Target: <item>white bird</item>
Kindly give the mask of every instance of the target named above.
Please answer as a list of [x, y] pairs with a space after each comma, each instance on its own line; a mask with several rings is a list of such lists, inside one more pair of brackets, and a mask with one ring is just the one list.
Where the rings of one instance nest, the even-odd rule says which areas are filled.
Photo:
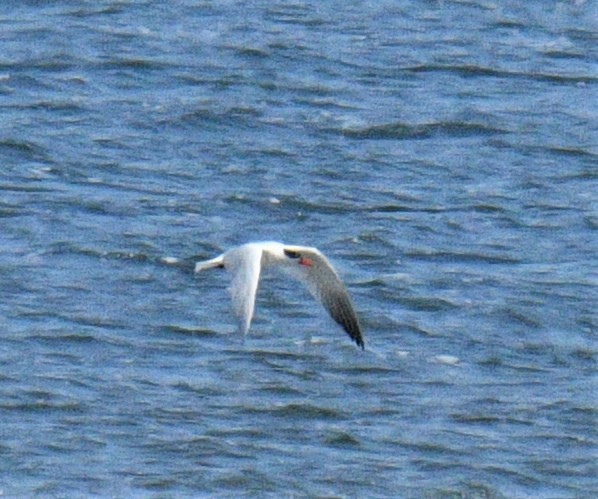
[[214, 259], [195, 263], [195, 273], [212, 268], [224, 268], [232, 274], [231, 293], [233, 311], [239, 322], [239, 329], [244, 335], [248, 332], [254, 312], [255, 300], [260, 274], [262, 267], [278, 267], [306, 285], [312, 295], [321, 302], [335, 321], [340, 324], [358, 346], [365, 348], [360, 325], [349, 295], [347, 289], [330, 263], [320, 251], [313, 247], [293, 246], [275, 242], [252, 242], [229, 250]]

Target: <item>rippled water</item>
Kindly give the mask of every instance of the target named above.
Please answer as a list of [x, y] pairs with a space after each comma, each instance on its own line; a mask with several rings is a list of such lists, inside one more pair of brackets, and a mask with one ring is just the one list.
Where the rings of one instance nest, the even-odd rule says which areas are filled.
[[[0, 496], [107, 496], [592, 497], [598, 494], [596, 376], [598, 85], [598, 10], [593, 1], [523, 2], [238, 2], [67, 1], [0, 4], [0, 314]], [[192, 263], [244, 242], [263, 239], [319, 246], [335, 263], [348, 283], [365, 330], [366, 352], [359, 351], [307, 293], [267, 275], [260, 290], [256, 320], [246, 341], [239, 339], [230, 313], [224, 273], [192, 275]]]

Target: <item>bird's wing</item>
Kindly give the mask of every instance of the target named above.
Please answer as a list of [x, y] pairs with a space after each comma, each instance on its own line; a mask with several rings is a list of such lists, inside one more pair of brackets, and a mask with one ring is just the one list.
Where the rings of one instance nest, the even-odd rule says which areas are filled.
[[224, 267], [232, 274], [232, 280], [230, 290], [233, 312], [239, 322], [239, 329], [245, 335], [249, 329], [254, 312], [255, 300], [260, 274], [261, 266], [262, 250], [259, 246], [251, 245], [245, 245], [230, 251], [224, 256]]
[[344, 284], [326, 257], [318, 249], [295, 246], [289, 246], [290, 251], [299, 255], [294, 265], [285, 265], [284, 269], [297, 279], [305, 283], [313, 296], [320, 301], [335, 321], [340, 324], [353, 340], [363, 349], [364, 342], [360, 324], [352, 304], [350, 296]]

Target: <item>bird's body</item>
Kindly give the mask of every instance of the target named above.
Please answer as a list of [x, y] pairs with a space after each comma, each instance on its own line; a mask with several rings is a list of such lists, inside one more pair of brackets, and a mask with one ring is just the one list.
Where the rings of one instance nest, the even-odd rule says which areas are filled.
[[224, 268], [232, 275], [231, 292], [233, 311], [239, 322], [240, 329], [245, 335], [249, 329], [253, 315], [261, 268], [277, 267], [306, 285], [313, 296], [321, 302], [336, 322], [341, 325], [358, 346], [365, 347], [360, 325], [346, 288], [332, 266], [323, 254], [317, 248], [287, 245], [276, 242], [254, 242], [233, 248], [213, 259], [196, 263], [195, 273], [212, 268]]

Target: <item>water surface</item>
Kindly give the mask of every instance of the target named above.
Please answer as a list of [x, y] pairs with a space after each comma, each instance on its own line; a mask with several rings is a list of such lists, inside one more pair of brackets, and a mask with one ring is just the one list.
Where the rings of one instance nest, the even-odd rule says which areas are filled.
[[[87, 496], [593, 497], [597, 494], [596, 376], [598, 84], [597, 14], [595, 2], [430, 2], [203, 2], [99, 1], [63, 2], [4, 2], [0, 8], [0, 318], [0, 495]], [[351, 291], [365, 330], [366, 352], [359, 351], [307, 293], [271, 275], [263, 279], [254, 326], [244, 342], [234, 331], [223, 272], [193, 276], [192, 263], [244, 242], [263, 239], [318, 246], [334, 261]]]

